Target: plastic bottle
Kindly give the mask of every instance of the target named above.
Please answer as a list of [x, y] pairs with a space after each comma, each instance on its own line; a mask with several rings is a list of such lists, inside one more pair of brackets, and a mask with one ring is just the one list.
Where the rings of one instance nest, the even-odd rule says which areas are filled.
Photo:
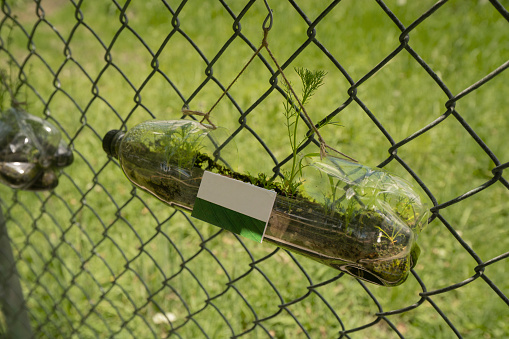
[[31, 115], [24, 111], [16, 108], [11, 108], [0, 113], [0, 181], [12, 188], [30, 190], [47, 190], [55, 188], [58, 184], [57, 169], [70, 165], [73, 161], [72, 151], [62, 139], [59, 130], [47, 121]]
[[[405, 181], [386, 172], [332, 157], [321, 159], [317, 158], [302, 169], [303, 183], [300, 188], [301, 193], [298, 197], [278, 194], [265, 232], [264, 241], [305, 256], [359, 278], [379, 285], [396, 286], [405, 281], [411, 268], [415, 265], [420, 252], [416, 243], [417, 235], [427, 221], [427, 211], [419, 197]], [[147, 191], [168, 204], [192, 211], [204, 171], [208, 170], [248, 182], [249, 177], [233, 171], [224, 159], [228, 153], [224, 131], [210, 129], [196, 122], [183, 120], [170, 121], [149, 121], [138, 125], [127, 132], [113, 130], [107, 133], [103, 140], [103, 148], [107, 154], [118, 159], [127, 178], [137, 186]]]

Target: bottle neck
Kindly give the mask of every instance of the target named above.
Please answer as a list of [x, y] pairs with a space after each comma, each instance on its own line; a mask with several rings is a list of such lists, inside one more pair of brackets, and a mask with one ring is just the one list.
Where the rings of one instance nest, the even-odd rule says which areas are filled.
[[115, 137], [113, 140], [111, 147], [113, 153], [111, 155], [118, 159], [119, 155], [120, 146], [121, 142], [125, 135], [125, 132], [121, 131], [119, 131], [115, 136]]
[[118, 159], [120, 146], [122, 140], [125, 135], [125, 131], [116, 130], [112, 130], [107, 133], [103, 139], [103, 150], [110, 156], [114, 157]]

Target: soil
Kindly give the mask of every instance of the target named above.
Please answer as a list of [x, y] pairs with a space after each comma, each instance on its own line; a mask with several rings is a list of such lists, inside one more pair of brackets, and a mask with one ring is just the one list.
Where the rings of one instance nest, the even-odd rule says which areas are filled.
[[345, 216], [338, 213], [328, 216], [320, 211], [324, 210], [319, 204], [307, 201], [292, 201], [284, 197], [278, 197], [266, 231], [264, 240], [272, 243], [277, 246], [306, 256], [314, 260], [372, 282], [384, 285], [396, 285], [404, 281], [412, 264], [407, 249], [404, 245], [407, 241], [400, 239], [401, 244], [384, 241], [380, 241], [380, 231], [374, 227], [390, 228], [386, 221], [377, 213], [373, 211], [364, 211], [353, 217], [346, 229], [345, 225]]

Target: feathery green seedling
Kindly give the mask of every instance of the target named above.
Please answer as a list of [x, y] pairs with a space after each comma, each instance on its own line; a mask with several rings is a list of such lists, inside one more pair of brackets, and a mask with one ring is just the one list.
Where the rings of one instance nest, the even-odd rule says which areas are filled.
[[[293, 155], [290, 170], [285, 173], [285, 178], [282, 183], [287, 187], [289, 191], [295, 193], [302, 182], [297, 181], [297, 176], [301, 175], [302, 170], [305, 166], [301, 161], [306, 157], [312, 155], [307, 155], [298, 160], [298, 149], [307, 141], [307, 136], [299, 140], [298, 133], [298, 128], [301, 117], [301, 109], [295, 105], [292, 99], [292, 92], [288, 84], [285, 84], [286, 98], [284, 105], [286, 121], [285, 125], [287, 129], [288, 136]], [[302, 106], [306, 105], [314, 94], [322, 86], [326, 72], [322, 71], [311, 71], [307, 69], [299, 68], [294, 69], [299, 76], [302, 83], [302, 95], [300, 99]]]

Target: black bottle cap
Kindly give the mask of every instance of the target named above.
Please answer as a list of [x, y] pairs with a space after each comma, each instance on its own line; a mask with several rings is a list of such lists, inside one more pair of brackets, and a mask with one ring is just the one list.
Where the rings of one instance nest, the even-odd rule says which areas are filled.
[[119, 131], [120, 130], [109, 130], [111, 131], [107, 132], [103, 139], [102, 146], [107, 155], [115, 157], [117, 156], [116, 153], [114, 146], [114, 142]]

